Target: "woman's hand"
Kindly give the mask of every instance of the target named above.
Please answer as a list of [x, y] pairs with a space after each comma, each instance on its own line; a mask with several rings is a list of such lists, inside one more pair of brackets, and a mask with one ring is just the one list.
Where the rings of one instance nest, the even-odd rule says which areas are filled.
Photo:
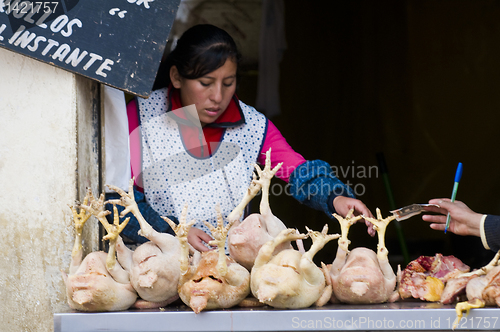
[[422, 215], [423, 220], [431, 223], [430, 228], [437, 230], [444, 231], [446, 224], [447, 214], [450, 213], [451, 218], [448, 230], [457, 235], [471, 235], [480, 237], [480, 223], [483, 215], [472, 211], [467, 205], [460, 201], [451, 202], [451, 200], [447, 198], [440, 199], [433, 199], [429, 201], [429, 204], [436, 204], [440, 206], [439, 208], [431, 206], [423, 208], [427, 211], [439, 213], [441, 215]]
[[[333, 205], [337, 213], [342, 216], [345, 217], [350, 210], [354, 208], [353, 216], [362, 215], [373, 218], [373, 214], [371, 212], [362, 201], [353, 198], [342, 196], [337, 196], [333, 201]], [[373, 228], [373, 224], [365, 220], [365, 224], [367, 225], [367, 231], [370, 236], [375, 236], [376, 232]]]
[[188, 243], [192, 245], [194, 249], [198, 250], [198, 251], [202, 252], [210, 250], [203, 242], [207, 243], [208, 245], [208, 242], [214, 240], [212, 237], [200, 229], [195, 227], [191, 227], [187, 234]]

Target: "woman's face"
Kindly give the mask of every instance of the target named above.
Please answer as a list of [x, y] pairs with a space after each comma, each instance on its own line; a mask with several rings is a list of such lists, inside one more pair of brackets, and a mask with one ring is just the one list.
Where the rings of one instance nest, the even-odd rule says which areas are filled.
[[228, 106], [235, 92], [236, 86], [236, 77], [237, 65], [233, 60], [229, 59], [223, 65], [214, 71], [202, 77], [195, 79], [187, 79], [180, 76], [175, 66], [171, 67], [170, 75], [173, 86], [180, 90], [180, 97], [182, 106], [195, 105], [202, 126], [214, 122], [221, 116]]

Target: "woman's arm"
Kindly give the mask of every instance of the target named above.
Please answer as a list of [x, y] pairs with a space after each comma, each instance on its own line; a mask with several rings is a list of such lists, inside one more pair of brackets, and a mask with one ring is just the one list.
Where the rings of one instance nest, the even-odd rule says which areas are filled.
[[[355, 196], [350, 187], [346, 185], [338, 179], [329, 164], [320, 160], [308, 161], [301, 155], [292, 149], [280, 132], [272, 122], [268, 119], [268, 125], [265, 139], [263, 145], [261, 154], [258, 159], [258, 163], [265, 164], [265, 152], [272, 148], [271, 153], [271, 167], [275, 167], [278, 163], [283, 162], [283, 166], [276, 174], [277, 177], [289, 183], [291, 195], [301, 203], [313, 208], [324, 212], [332, 219], [334, 211], [344, 216], [352, 207], [355, 215], [365, 215], [370, 217], [374, 217], [367, 207], [359, 200], [355, 199]], [[374, 233], [370, 223], [369, 228], [370, 234]]]

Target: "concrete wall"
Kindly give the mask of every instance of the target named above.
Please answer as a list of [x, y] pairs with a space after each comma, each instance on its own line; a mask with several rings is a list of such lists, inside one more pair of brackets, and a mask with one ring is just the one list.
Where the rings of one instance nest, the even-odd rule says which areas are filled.
[[[95, 83], [54, 67], [0, 48], [0, 186], [0, 296], [2, 300], [0, 306], [0, 331], [53, 331], [53, 313], [67, 311], [66, 296], [60, 270], [68, 271], [74, 237], [72, 214], [68, 206], [78, 199], [87, 185], [97, 192], [99, 184], [98, 168], [99, 140], [96, 135], [99, 109], [98, 90]], [[91, 220], [86, 226], [84, 247], [87, 252], [98, 249], [98, 225]]]

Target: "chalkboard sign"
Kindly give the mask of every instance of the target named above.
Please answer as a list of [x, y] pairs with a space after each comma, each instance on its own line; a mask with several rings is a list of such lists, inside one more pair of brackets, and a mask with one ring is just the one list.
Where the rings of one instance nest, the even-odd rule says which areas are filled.
[[70, 0], [46, 1], [0, 0], [0, 46], [98, 81], [135, 95], [146, 97], [150, 94], [155, 78], [179, 4], [181, 0]]

